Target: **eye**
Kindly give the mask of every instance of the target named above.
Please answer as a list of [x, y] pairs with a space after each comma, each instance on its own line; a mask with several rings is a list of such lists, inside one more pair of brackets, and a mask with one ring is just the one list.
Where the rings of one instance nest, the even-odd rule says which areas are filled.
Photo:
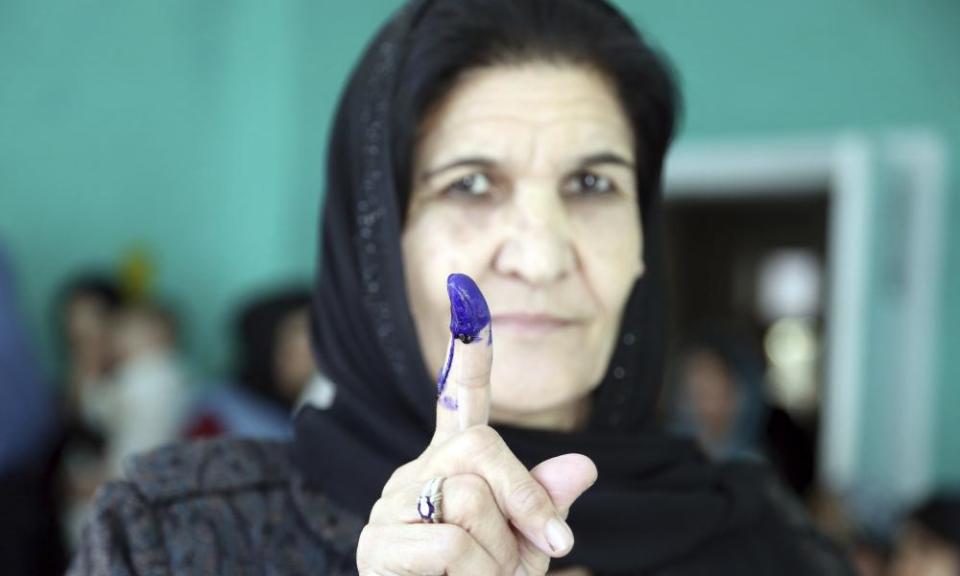
[[444, 191], [447, 194], [466, 197], [481, 197], [489, 195], [493, 187], [491, 179], [486, 174], [477, 172], [461, 177], [448, 186]]
[[610, 178], [588, 171], [582, 171], [572, 175], [564, 184], [563, 189], [564, 195], [579, 196], [604, 195], [614, 192], [616, 188], [613, 182]]

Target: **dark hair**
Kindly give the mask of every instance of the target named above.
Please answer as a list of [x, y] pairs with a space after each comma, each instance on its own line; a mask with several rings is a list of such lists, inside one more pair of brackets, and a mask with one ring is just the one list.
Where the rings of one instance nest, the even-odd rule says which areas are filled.
[[122, 291], [118, 282], [109, 275], [96, 273], [87, 273], [70, 279], [60, 291], [57, 301], [57, 309], [61, 312], [65, 312], [70, 303], [79, 298], [86, 297], [97, 300], [105, 309], [112, 311], [120, 308], [123, 303]]
[[69, 279], [59, 290], [53, 302], [51, 318], [54, 332], [57, 336], [59, 348], [65, 349], [66, 343], [63, 339], [63, 332], [70, 305], [75, 301], [81, 298], [89, 298], [98, 302], [106, 312], [111, 313], [120, 309], [124, 303], [122, 291], [118, 282], [109, 274], [94, 272], [86, 272]]
[[401, 207], [407, 206], [409, 200], [414, 143], [420, 123], [431, 109], [467, 70], [500, 64], [519, 64], [538, 61], [590, 66], [600, 71], [612, 82], [632, 126], [636, 148], [637, 180], [644, 223], [650, 205], [659, 195], [662, 162], [673, 135], [680, 106], [679, 96], [671, 70], [664, 58], [652, 49], [624, 16], [604, 0], [435, 0], [423, 3], [404, 51], [406, 58], [400, 65], [393, 119], [395, 178]]
[[910, 519], [932, 532], [955, 548], [960, 548], [960, 492], [943, 491], [929, 497], [910, 513]]

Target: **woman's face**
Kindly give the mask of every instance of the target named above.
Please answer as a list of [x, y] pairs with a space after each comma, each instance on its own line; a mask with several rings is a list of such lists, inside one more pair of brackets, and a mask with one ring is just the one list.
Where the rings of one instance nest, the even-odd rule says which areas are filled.
[[494, 340], [491, 417], [496, 421], [535, 424], [540, 416], [578, 405], [600, 383], [614, 348], [621, 314], [633, 284], [643, 271], [642, 244], [631, 127], [611, 85], [597, 71], [572, 65], [531, 64], [483, 68], [465, 75], [424, 121], [417, 142], [410, 204], [402, 242], [408, 292], [425, 361], [434, 374], [440, 371], [450, 337], [446, 277], [453, 272], [466, 273], [476, 280], [491, 306]]

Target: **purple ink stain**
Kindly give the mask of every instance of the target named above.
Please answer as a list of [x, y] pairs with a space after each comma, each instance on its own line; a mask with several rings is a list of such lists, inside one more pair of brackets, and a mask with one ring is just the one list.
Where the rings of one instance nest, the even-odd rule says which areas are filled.
[[449, 348], [447, 359], [438, 377], [438, 387], [437, 394], [439, 398], [445, 389], [446, 383], [451, 366], [454, 354], [454, 346], [453, 337], [451, 337], [451, 342]]
[[458, 408], [458, 404], [457, 400], [452, 397], [447, 395], [444, 395], [440, 397], [439, 401], [444, 408], [451, 411], [456, 411]]
[[[451, 320], [450, 324], [451, 340], [447, 359], [438, 379], [437, 395], [440, 402], [444, 407], [450, 410], [457, 410], [457, 400], [443, 394], [445, 390], [450, 368], [452, 364], [455, 349], [453, 339], [457, 339], [465, 344], [469, 344], [477, 339], [484, 327], [490, 324], [490, 315], [487, 303], [475, 282], [469, 276], [462, 274], [451, 274], [448, 278], [447, 284], [448, 294], [451, 306]], [[488, 347], [492, 342], [492, 332], [487, 341]]]
[[467, 345], [478, 337], [482, 329], [490, 323], [490, 313], [486, 301], [475, 282], [469, 276], [462, 274], [452, 274], [448, 277], [447, 286], [448, 294], [451, 305], [451, 321], [450, 325], [451, 335]]

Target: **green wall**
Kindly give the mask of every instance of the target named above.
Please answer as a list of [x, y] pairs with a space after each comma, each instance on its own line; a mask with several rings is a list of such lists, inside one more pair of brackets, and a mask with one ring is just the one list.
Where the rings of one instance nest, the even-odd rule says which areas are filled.
[[[226, 362], [228, 312], [246, 293], [276, 280], [311, 277], [326, 133], [335, 100], [351, 64], [376, 26], [398, 2], [383, 0], [346, 3], [170, 0], [162, 3], [7, 0], [0, 4], [0, 238], [15, 258], [28, 315], [49, 354], [47, 305], [64, 276], [89, 265], [114, 266], [126, 247], [145, 244], [156, 257], [160, 292], [170, 296], [188, 320], [189, 355], [201, 369], [216, 369]], [[960, 452], [951, 445], [960, 417], [960, 303], [951, 298], [960, 288], [960, 180], [960, 72], [960, 5], [952, 0], [844, 0], [695, 2], [691, 0], [622, 0], [618, 3], [672, 56], [682, 77], [687, 106], [684, 139], [824, 134], [840, 131], [924, 127], [937, 131], [949, 146], [948, 245], [945, 251], [936, 451], [939, 477], [960, 479]], [[882, 447], [867, 445], [865, 465], [882, 455]], [[885, 238], [879, 225], [872, 237]]]

